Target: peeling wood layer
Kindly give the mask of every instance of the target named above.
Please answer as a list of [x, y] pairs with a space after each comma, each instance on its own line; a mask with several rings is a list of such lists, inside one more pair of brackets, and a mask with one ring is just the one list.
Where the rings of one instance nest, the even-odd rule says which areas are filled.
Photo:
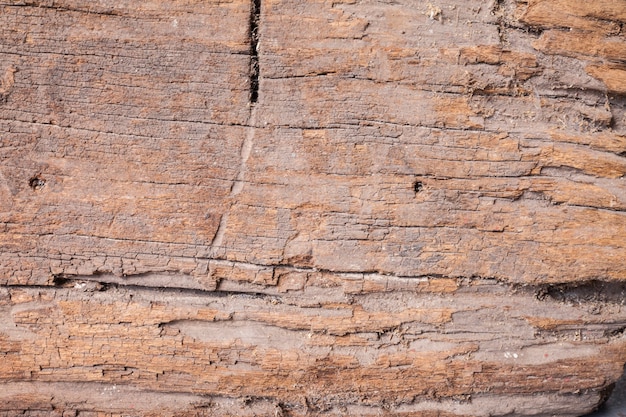
[[[282, 274], [277, 290], [260, 284], [255, 293], [235, 282], [214, 293], [156, 287], [125, 287], [82, 280], [66, 281], [61, 288], [10, 287], [2, 291], [1, 309], [6, 321], [2, 328], [3, 376], [11, 388], [3, 391], [4, 404], [16, 404], [16, 398], [30, 398], [24, 403], [33, 408], [40, 398], [23, 397], [34, 384], [82, 382], [91, 391], [162, 392], [173, 397], [206, 394], [206, 412], [215, 412], [213, 397], [242, 399], [233, 410], [260, 407], [267, 402], [295, 415], [334, 412], [348, 407], [373, 416], [382, 403], [392, 413], [442, 412], [454, 409], [456, 415], [490, 415], [504, 411], [498, 397], [523, 416], [535, 409], [530, 398], [541, 392], [548, 398], [566, 401], [570, 410], [588, 410], [605, 395], [606, 380], [619, 378], [626, 351], [623, 334], [626, 327], [625, 284], [602, 289], [602, 284], [581, 288], [516, 288], [490, 280], [478, 279], [441, 285], [440, 279], [406, 280], [403, 285], [386, 277], [357, 278], [290, 271]], [[70, 407], [83, 393], [63, 394], [66, 403], [52, 401], [59, 410]], [[147, 412], [163, 406], [140, 402]], [[96, 411], [113, 411], [95, 402], [90, 402]], [[175, 401], [168, 405], [172, 411], [179, 407]], [[11, 381], [23, 381], [16, 389]], [[125, 411], [123, 401], [115, 406]], [[546, 404], [545, 413], [555, 408]]]

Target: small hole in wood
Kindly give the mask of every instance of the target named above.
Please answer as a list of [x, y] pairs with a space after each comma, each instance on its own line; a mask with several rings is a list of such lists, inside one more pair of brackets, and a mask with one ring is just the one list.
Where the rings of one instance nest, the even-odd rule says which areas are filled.
[[40, 175], [37, 175], [29, 179], [29, 184], [30, 188], [34, 190], [38, 190], [44, 187], [46, 182], [45, 181]]
[[422, 191], [423, 189], [423, 183], [420, 181], [415, 181], [413, 185], [413, 189], [415, 193], [418, 193]]

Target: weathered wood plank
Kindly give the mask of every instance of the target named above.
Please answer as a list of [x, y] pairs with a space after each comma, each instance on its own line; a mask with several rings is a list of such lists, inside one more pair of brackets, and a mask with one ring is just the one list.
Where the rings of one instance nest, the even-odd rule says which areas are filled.
[[626, 133], [624, 0], [604, 0], [584, 4], [573, 0], [390, 2], [367, 0], [293, 2], [278, 0], [100, 2], [56, 1], [0, 1], [0, 415], [357, 415], [482, 416], [505, 415], [580, 415], [600, 403], [626, 363]]

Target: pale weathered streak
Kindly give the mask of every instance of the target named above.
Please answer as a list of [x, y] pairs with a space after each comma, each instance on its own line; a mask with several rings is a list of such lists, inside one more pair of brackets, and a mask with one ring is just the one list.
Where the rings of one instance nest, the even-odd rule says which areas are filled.
[[428, 2], [357, 0], [201, 0], [145, 1], [29, 0], [0, 2], [0, 415], [269, 415], [536, 416], [581, 415], [600, 403], [626, 362], [626, 51], [624, 1], [530, 0], [439, 0]]

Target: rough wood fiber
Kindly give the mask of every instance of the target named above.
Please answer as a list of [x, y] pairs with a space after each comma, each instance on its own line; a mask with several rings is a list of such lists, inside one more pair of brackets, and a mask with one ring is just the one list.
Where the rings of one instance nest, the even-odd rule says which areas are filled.
[[31, 0], [0, 3], [0, 415], [392, 415], [411, 416], [580, 415], [600, 403], [626, 362], [626, 39], [626, 4], [623, 0], [435, 1], [135, 1]]

